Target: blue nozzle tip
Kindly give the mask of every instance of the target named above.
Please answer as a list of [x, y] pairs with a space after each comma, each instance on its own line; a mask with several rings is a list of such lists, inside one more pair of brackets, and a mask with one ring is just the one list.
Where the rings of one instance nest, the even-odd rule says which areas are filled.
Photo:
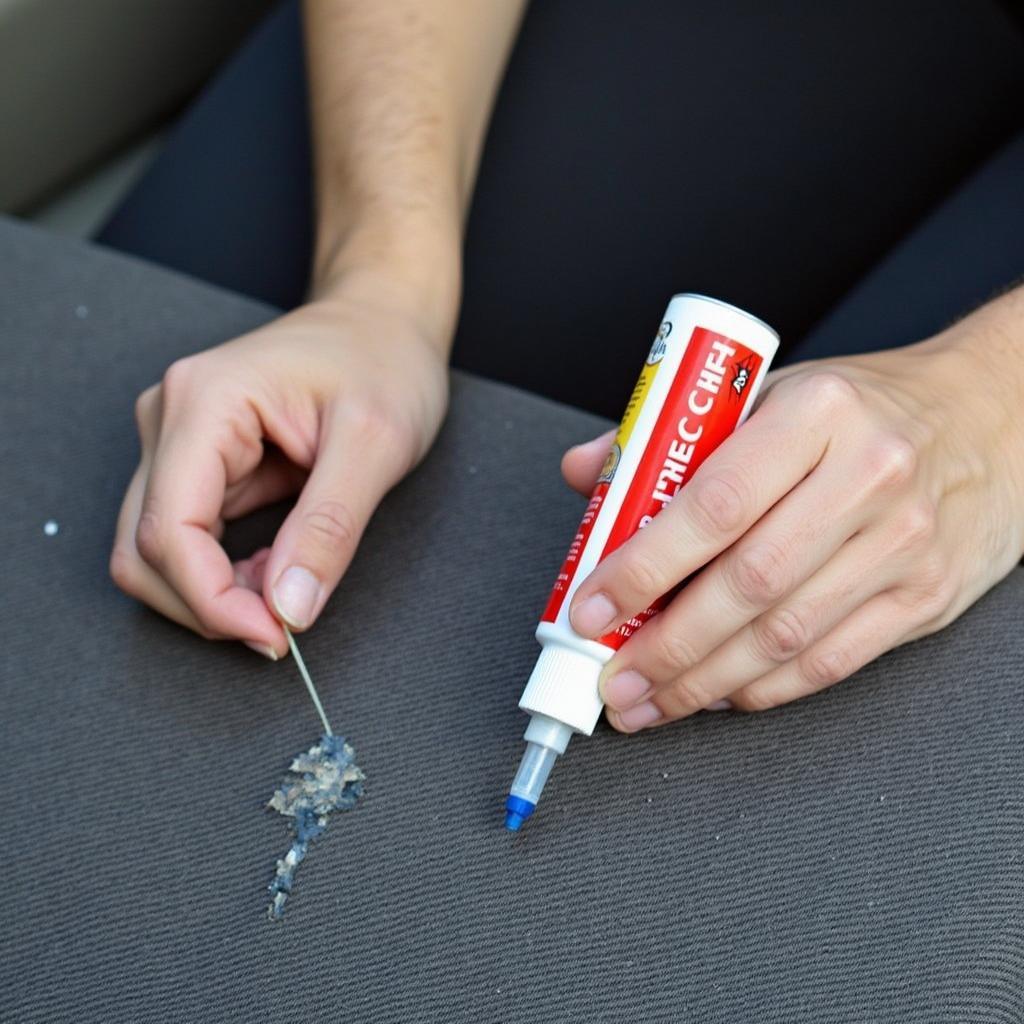
[[505, 827], [510, 831], [518, 831], [527, 818], [534, 812], [535, 805], [519, 797], [509, 796], [506, 802], [506, 808]]

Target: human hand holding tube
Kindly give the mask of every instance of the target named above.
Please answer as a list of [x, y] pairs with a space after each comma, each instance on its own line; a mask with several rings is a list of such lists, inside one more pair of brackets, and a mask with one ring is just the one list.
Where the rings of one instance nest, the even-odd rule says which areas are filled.
[[[1014, 566], [1024, 551], [1024, 432], [1018, 410], [1024, 393], [1024, 290], [1018, 289], [927, 342], [900, 350], [792, 366], [769, 377], [758, 411], [714, 452], [660, 515], [600, 563], [574, 595], [570, 620], [581, 637], [600, 637], [688, 579], [667, 607], [628, 640], [603, 669], [600, 687], [611, 724], [627, 733], [675, 720], [703, 709], [759, 710], [776, 706], [834, 684], [894, 646], [935, 631], [951, 621]], [[608, 449], [608, 435], [568, 452], [562, 465], [568, 482], [589, 494]]]

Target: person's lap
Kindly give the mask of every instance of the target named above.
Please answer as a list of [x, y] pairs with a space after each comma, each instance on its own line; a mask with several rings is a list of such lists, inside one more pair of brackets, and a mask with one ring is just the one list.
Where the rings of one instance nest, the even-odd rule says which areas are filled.
[[891, 251], [790, 353], [791, 360], [843, 355], [909, 344], [928, 336], [1001, 291], [1024, 279], [1024, 133], [1012, 140]]
[[[945, 204], [940, 201], [1020, 126], [1024, 113], [1024, 44], [994, 4], [932, 5], [925, 34], [918, 10], [887, 4], [882, 22], [861, 4], [779, 5], [757, 15], [725, 4], [695, 16], [689, 6], [661, 0], [626, 6], [611, 1], [579, 5], [549, 0], [532, 5], [495, 112], [468, 227], [465, 300], [454, 350], [455, 365], [612, 416], [618, 414], [648, 344], [648, 332], [673, 290], [699, 290], [735, 301], [772, 322], [801, 356], [889, 347], [917, 340], [1019, 277], [1024, 267], [1024, 202], [1013, 182], [1024, 177], [1022, 144], [1011, 145]], [[302, 301], [310, 242], [309, 161], [298, 9], [291, 3], [275, 13], [186, 115], [164, 154], [100, 237], [110, 244], [285, 307]], [[930, 220], [860, 288], [859, 280], [938, 205]]]

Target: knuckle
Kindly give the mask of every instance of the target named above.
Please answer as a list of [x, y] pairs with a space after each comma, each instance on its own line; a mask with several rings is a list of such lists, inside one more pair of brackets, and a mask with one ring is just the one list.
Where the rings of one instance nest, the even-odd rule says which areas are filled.
[[731, 563], [729, 575], [732, 588], [743, 604], [758, 607], [769, 605], [783, 597], [789, 591], [789, 570], [783, 549], [776, 542], [762, 541], [742, 547]]
[[943, 596], [936, 610], [920, 625], [927, 628], [922, 631], [922, 635], [942, 629], [953, 622], [963, 610], [957, 605], [955, 592]]
[[959, 588], [956, 583], [951, 577], [947, 577], [932, 593], [932, 608], [933, 614], [942, 617], [944, 621], [950, 621], [954, 616], [954, 609], [959, 593]]
[[668, 629], [658, 632], [652, 653], [658, 664], [665, 670], [678, 672], [683, 671], [696, 664], [700, 659], [697, 651], [689, 639], [679, 631]]
[[320, 502], [311, 510], [304, 515], [302, 522], [304, 534], [320, 547], [330, 550], [354, 548], [358, 538], [358, 530], [354, 516], [348, 506], [338, 501], [326, 500]]
[[154, 566], [160, 563], [164, 549], [163, 525], [156, 511], [151, 508], [145, 508], [142, 513], [137, 524], [135, 534], [135, 543], [137, 551], [144, 561]]
[[187, 627], [205, 640], [222, 640], [232, 637], [231, 633], [217, 627], [215, 623], [215, 617], [208, 608], [200, 605], [191, 604], [187, 607], [193, 619], [186, 623]]
[[[659, 561], [651, 555], [641, 550], [631, 550], [624, 554], [619, 569], [621, 579], [630, 594], [639, 595], [640, 601], [650, 601], [664, 593], [671, 585], [666, 579], [664, 571]], [[626, 600], [625, 604], [634, 603]]]
[[147, 421], [151, 413], [160, 385], [153, 385], [142, 392], [135, 401], [134, 412], [135, 422], [140, 434], [146, 429]]
[[804, 616], [791, 608], [782, 607], [776, 608], [754, 621], [753, 628], [756, 647], [762, 655], [772, 662], [786, 662], [805, 649], [811, 641], [811, 631]]
[[777, 702], [763, 687], [752, 686], [733, 693], [729, 698], [735, 709], [746, 712], [760, 712], [770, 710], [777, 706]]
[[137, 570], [136, 555], [125, 545], [117, 543], [112, 550], [109, 562], [109, 574], [116, 586], [125, 593], [133, 597], [137, 596], [139, 575]]
[[804, 660], [802, 667], [803, 676], [809, 685], [815, 689], [826, 688], [848, 677], [855, 670], [855, 662], [850, 651], [840, 646], [828, 646], [819, 651], [813, 651]]
[[211, 603], [203, 601], [192, 604], [190, 608], [196, 620], [194, 627], [195, 631], [206, 640], [223, 639], [230, 634], [219, 627], [224, 625]]
[[415, 447], [415, 433], [408, 418], [398, 414], [383, 403], [367, 401], [347, 401], [340, 411], [340, 417], [346, 434], [361, 442], [404, 454]]
[[254, 428], [244, 412], [237, 409], [228, 409], [210, 433], [210, 438], [215, 448], [223, 454], [227, 463], [235, 465], [250, 467], [258, 466], [265, 452], [263, 439], [259, 430]]
[[897, 434], [888, 434], [877, 439], [870, 449], [868, 460], [869, 474], [876, 488], [889, 488], [907, 483], [912, 479], [916, 470], [918, 461], [916, 448], [908, 439]]
[[923, 625], [930, 622], [944, 620], [952, 605], [953, 595], [944, 588], [930, 593], [918, 595], [915, 604], [917, 613], [914, 620], [917, 625]]
[[803, 382], [804, 395], [801, 400], [805, 407], [816, 417], [827, 417], [849, 409], [859, 400], [860, 395], [858, 389], [848, 378], [837, 372], [828, 370], [819, 370], [806, 376]]
[[176, 360], [169, 365], [164, 374], [162, 384], [165, 395], [168, 400], [173, 400], [189, 387], [194, 377], [197, 360], [197, 356], [187, 356]]
[[669, 689], [669, 696], [671, 703], [671, 713], [678, 716], [692, 714], [704, 709], [715, 699], [696, 679], [683, 675], [673, 682]]
[[749, 489], [742, 475], [734, 471], [719, 471], [702, 479], [698, 473], [690, 485], [692, 503], [705, 533], [712, 537], [733, 532], [744, 524], [750, 504]]
[[896, 518], [893, 524], [897, 551], [913, 550], [933, 540], [937, 530], [937, 510], [935, 504], [928, 500], [921, 500], [904, 509]]
[[949, 559], [943, 553], [935, 551], [929, 554], [922, 562], [918, 569], [916, 584], [913, 590], [914, 603], [922, 614], [930, 618], [944, 614], [950, 607], [955, 599], [958, 589], [951, 570]]

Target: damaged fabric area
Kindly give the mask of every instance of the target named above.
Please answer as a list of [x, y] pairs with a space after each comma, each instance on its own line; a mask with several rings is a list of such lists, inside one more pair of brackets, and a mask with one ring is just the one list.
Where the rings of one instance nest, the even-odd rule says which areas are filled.
[[340, 736], [326, 734], [310, 749], [293, 760], [289, 770], [290, 775], [269, 801], [267, 807], [293, 819], [292, 828], [295, 838], [285, 857], [277, 861], [276, 875], [268, 887], [272, 898], [269, 908], [269, 917], [276, 921], [282, 917], [286, 900], [293, 890], [296, 869], [306, 856], [311, 841], [323, 833], [327, 826], [327, 816], [333, 811], [351, 809], [363, 794], [363, 773], [355, 763], [355, 750]]

